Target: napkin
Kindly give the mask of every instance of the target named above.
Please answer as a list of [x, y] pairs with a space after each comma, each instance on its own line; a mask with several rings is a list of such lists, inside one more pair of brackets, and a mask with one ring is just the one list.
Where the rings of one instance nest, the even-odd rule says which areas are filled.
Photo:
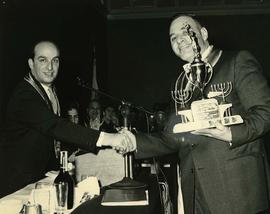
[[74, 200], [75, 206], [77, 206], [87, 200], [92, 198], [96, 195], [99, 195], [100, 193], [100, 189], [97, 177], [91, 176], [93, 177], [88, 177], [82, 181], [77, 184], [77, 187], [75, 187], [75, 202]]

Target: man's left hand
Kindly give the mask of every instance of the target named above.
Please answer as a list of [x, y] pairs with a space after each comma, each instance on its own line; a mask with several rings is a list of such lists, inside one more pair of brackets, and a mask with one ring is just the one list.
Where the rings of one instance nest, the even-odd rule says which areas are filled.
[[199, 129], [201, 130], [192, 131], [191, 133], [195, 135], [202, 135], [218, 139], [219, 140], [230, 142], [232, 141], [232, 135], [230, 127], [227, 127], [223, 125], [219, 122], [216, 122], [216, 126], [215, 128]]

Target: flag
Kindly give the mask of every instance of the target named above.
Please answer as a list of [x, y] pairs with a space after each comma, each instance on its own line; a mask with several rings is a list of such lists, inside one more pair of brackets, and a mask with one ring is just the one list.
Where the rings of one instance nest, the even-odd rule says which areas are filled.
[[93, 46], [92, 63], [93, 61], [92, 66], [92, 88], [95, 90], [92, 90], [91, 95], [91, 100], [93, 99], [97, 99], [98, 97], [98, 95], [96, 91], [94, 91], [99, 89], [98, 86], [97, 80], [96, 67], [96, 53], [95, 46]]

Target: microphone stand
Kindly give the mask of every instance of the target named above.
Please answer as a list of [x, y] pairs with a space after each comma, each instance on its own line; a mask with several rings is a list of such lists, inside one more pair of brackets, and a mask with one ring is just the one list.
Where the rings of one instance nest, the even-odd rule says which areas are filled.
[[[102, 205], [109, 205], [113, 202], [142, 202], [134, 205], [147, 205], [148, 203], [146, 193], [145, 191], [147, 186], [146, 184], [139, 182], [133, 179], [133, 154], [134, 153], [130, 152], [124, 155], [124, 165], [125, 175], [123, 179], [115, 183], [108, 185], [108, 189], [106, 189], [102, 200]], [[113, 100], [120, 102], [122, 104], [120, 108], [121, 114], [123, 118], [123, 123], [124, 129], [128, 129], [128, 119], [130, 112], [130, 108], [131, 106], [145, 113], [152, 114], [152, 113], [146, 110], [142, 107], [137, 107], [127, 102], [118, 99], [108, 94], [94, 88], [90, 87], [86, 84], [77, 76], [78, 84], [82, 87], [96, 92]]]
[[[146, 184], [133, 180], [133, 154], [134, 153], [130, 152], [124, 155], [124, 161], [125, 177], [120, 181], [113, 184], [109, 185], [109, 188], [125, 189], [142, 188], [146, 188]], [[122, 105], [120, 110], [123, 117], [123, 123], [124, 129], [127, 129], [128, 131], [128, 117], [130, 112], [129, 107], [129, 106], [125, 104], [123, 105]]]
[[129, 102], [119, 99], [107, 93], [101, 91], [97, 89], [91, 87], [83, 80], [79, 77], [77, 77], [77, 84], [82, 87], [90, 91], [92, 91], [96, 92], [96, 93], [104, 96], [120, 103], [123, 105], [128, 105], [130, 107], [134, 108], [147, 114], [153, 115], [154, 113], [147, 110], [143, 107], [134, 105]]
[[[132, 163], [132, 154], [131, 152], [124, 155], [124, 163], [125, 175], [123, 179], [117, 182], [110, 185], [108, 185], [108, 189], [105, 190], [102, 200], [102, 205], [105, 206], [115, 205], [122, 206], [128, 205], [128, 203], [132, 203], [133, 206], [137, 206], [148, 205], [148, 202], [145, 190], [146, 190], [146, 184], [133, 180]], [[122, 105], [121, 109], [121, 113], [123, 117], [124, 129], [128, 129], [128, 124], [129, 106], [127, 105]]]

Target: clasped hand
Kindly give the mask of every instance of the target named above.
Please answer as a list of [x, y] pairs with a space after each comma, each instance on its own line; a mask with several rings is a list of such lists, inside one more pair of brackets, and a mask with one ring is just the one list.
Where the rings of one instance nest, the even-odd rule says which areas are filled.
[[129, 131], [125, 129], [120, 129], [118, 133], [114, 134], [113, 135], [110, 140], [111, 140], [110, 146], [115, 150], [121, 154], [123, 154], [134, 151], [136, 148], [136, 140], [134, 135]]
[[216, 122], [216, 127], [214, 128], [210, 128], [202, 129], [190, 132], [195, 135], [202, 135], [218, 139], [223, 141], [230, 142], [232, 141], [232, 135], [231, 130], [230, 128], [223, 125], [219, 122]]

